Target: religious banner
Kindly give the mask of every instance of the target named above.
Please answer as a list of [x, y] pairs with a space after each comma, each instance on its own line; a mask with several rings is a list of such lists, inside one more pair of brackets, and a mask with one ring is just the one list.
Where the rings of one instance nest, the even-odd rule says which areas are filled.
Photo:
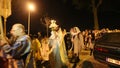
[[2, 17], [0, 15], [0, 41], [3, 37], [3, 28], [2, 21]]
[[4, 18], [4, 33], [6, 36], [6, 26], [7, 16], [8, 18], [11, 14], [11, 0], [0, 0], [0, 16], [3, 16]]
[[11, 0], [0, 0], [0, 16], [4, 16], [2, 17], [6, 18], [11, 15]]

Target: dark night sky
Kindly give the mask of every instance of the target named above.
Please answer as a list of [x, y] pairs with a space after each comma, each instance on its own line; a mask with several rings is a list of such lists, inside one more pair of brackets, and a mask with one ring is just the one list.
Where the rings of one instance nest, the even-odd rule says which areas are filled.
[[[65, 0], [33, 0], [33, 1], [36, 5], [35, 4], [36, 8], [35, 11], [31, 12], [31, 32], [36, 32], [41, 31], [41, 32], [45, 31], [45, 26], [40, 20], [41, 17], [46, 14], [49, 17], [56, 20], [59, 25], [63, 28], [67, 29], [68, 31], [71, 27], [76, 26], [77, 26], [82, 30], [89, 29], [93, 29], [94, 26], [93, 21], [93, 16], [89, 6], [87, 2], [91, 0], [78, 0], [80, 1], [82, 6], [84, 5], [84, 7], [82, 7], [79, 9], [76, 8], [77, 6], [73, 4], [71, 0], [66, 0], [66, 2], [62, 2]], [[100, 28], [107, 28], [107, 27], [111, 29], [115, 29], [116, 28], [120, 29], [120, 11], [120, 0], [103, 0], [103, 2], [99, 8], [98, 11], [98, 17]], [[26, 29], [27, 29], [28, 14], [28, 10], [26, 8], [26, 4], [27, 0], [13, 0], [12, 3], [12, 14], [9, 18], [8, 16], [7, 25], [7, 31], [9, 31], [10, 30], [12, 25], [15, 23], [19, 22], [25, 25]]]

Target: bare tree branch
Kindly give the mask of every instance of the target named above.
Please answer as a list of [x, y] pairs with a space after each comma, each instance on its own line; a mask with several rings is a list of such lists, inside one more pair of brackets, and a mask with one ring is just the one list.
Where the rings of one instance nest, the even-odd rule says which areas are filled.
[[96, 7], [97, 8], [102, 4], [102, 0], [99, 0], [99, 1]]
[[93, 7], [95, 7], [95, 0], [91, 0], [92, 6]]

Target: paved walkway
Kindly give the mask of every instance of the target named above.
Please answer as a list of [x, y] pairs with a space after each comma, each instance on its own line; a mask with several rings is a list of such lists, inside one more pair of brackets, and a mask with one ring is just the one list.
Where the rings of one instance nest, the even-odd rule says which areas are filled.
[[[88, 50], [82, 50], [80, 56], [80, 62], [77, 64], [76, 68], [101, 68], [102, 65], [102, 68], [110, 68], [105, 64], [101, 63], [95, 60], [93, 56], [90, 56], [90, 51]], [[73, 65], [72, 62], [69, 68], [72, 68]]]

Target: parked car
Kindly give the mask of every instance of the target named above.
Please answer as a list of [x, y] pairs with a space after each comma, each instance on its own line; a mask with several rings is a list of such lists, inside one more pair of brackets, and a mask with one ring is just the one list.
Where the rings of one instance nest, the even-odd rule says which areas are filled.
[[94, 49], [93, 54], [93, 55], [96, 61], [97, 60], [100, 62], [108, 64], [110, 67], [116, 67], [120, 68], [120, 32], [110, 32], [112, 33], [108, 33], [102, 34], [102, 36], [100, 38], [95, 41]]

